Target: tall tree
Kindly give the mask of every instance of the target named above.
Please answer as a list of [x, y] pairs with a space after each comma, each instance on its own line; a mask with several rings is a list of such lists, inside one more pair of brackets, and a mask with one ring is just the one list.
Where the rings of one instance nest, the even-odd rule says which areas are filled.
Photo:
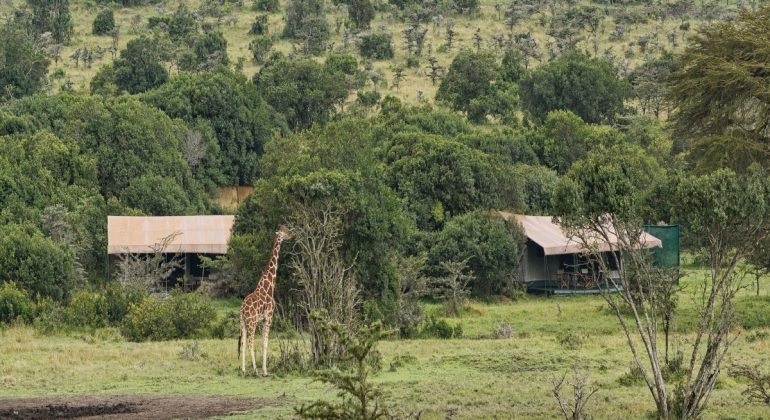
[[631, 94], [630, 84], [618, 78], [616, 69], [610, 62], [600, 59], [592, 58], [580, 53], [571, 53], [565, 56], [542, 65], [531, 72], [521, 81], [520, 92], [523, 106], [537, 122], [542, 122], [550, 111], [562, 109], [571, 111], [589, 123], [600, 123], [613, 122], [616, 116], [623, 110], [624, 102]]
[[253, 77], [254, 84], [273, 108], [285, 115], [290, 128], [297, 130], [308, 128], [315, 124], [325, 124], [330, 118], [336, 107], [341, 106], [348, 95], [348, 86], [344, 73], [331, 66], [319, 64], [312, 60], [290, 60], [280, 55], [269, 60], [260, 71]]
[[50, 61], [47, 56], [44, 43], [30, 35], [15, 23], [9, 22], [0, 26], [0, 99], [16, 98], [34, 93], [41, 90], [45, 85], [47, 81], [46, 77]]
[[770, 165], [770, 76], [770, 41], [765, 37], [756, 35], [770, 32], [770, 5], [753, 12], [745, 10], [733, 21], [716, 23], [702, 27], [689, 43], [679, 60], [680, 69], [671, 75], [668, 98], [673, 106], [673, 126], [678, 137], [689, 142], [684, 147], [690, 150], [697, 168], [706, 171], [721, 167], [727, 167], [743, 172], [751, 162], [759, 162], [764, 166]]
[[142, 36], [128, 42], [126, 49], [122, 50], [119, 58], [114, 61], [115, 83], [120, 89], [133, 93], [139, 93], [160, 86], [168, 80], [168, 72], [162, 63], [169, 58], [168, 52], [162, 50], [158, 42], [154, 39]]
[[27, 4], [31, 8], [32, 14], [32, 28], [38, 35], [47, 32], [51, 32], [52, 37], [57, 43], [68, 44], [73, 34], [73, 24], [71, 15], [69, 9], [69, 0], [27, 0]]

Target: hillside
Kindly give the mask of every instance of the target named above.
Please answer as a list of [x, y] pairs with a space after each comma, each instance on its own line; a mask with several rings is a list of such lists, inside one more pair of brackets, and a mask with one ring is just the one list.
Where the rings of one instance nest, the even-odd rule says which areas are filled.
[[[345, 24], [348, 20], [347, 5], [327, 3], [325, 16], [331, 30], [327, 51], [313, 56], [322, 61], [328, 51], [357, 53], [358, 33], [391, 33], [395, 56], [388, 60], [376, 60], [365, 66], [371, 77], [367, 88], [396, 96], [408, 103], [433, 102], [438, 85], [431, 83], [428, 57], [435, 57], [439, 66], [446, 71], [457, 52], [463, 48], [489, 50], [500, 56], [504, 50], [512, 47], [526, 52], [531, 67], [559, 54], [560, 48], [570, 43], [593, 56], [609, 58], [618, 66], [621, 75], [626, 75], [638, 64], [665, 51], [678, 52], [686, 45], [688, 36], [704, 22], [731, 18], [738, 11], [739, 2], [635, 1], [608, 2], [549, 2], [537, 0], [517, 0], [509, 2], [482, 0], [477, 11], [470, 13], [458, 13], [451, 8], [451, 2], [431, 4], [426, 2], [424, 8], [415, 8], [422, 15], [418, 30], [426, 30], [423, 51], [416, 64], [407, 65], [406, 31], [411, 25], [411, 12], [381, 1], [376, 4], [377, 12], [369, 31], [352, 31], [345, 49]], [[96, 15], [103, 9], [114, 10], [115, 25], [119, 27], [116, 57], [130, 40], [148, 32], [148, 18], [155, 16], [168, 16], [183, 5], [199, 17], [198, 24], [223, 33], [227, 41], [227, 52], [233, 66], [242, 59], [242, 72], [249, 78], [260, 68], [253, 61], [249, 45], [253, 37], [249, 31], [257, 15], [269, 15], [269, 33], [274, 39], [273, 51], [291, 54], [296, 50], [296, 42], [282, 37], [285, 4], [281, 3], [279, 10], [271, 13], [259, 12], [249, 2], [211, 1], [162, 1], [142, 6], [122, 7], [116, 3], [76, 0], [70, 2], [74, 26], [74, 36], [69, 44], [62, 46], [59, 61], [50, 67], [51, 92], [56, 92], [69, 82], [75, 90], [88, 91], [90, 80], [101, 66], [114, 60], [111, 52], [95, 57], [91, 65], [78, 64], [70, 57], [79, 48], [94, 50], [113, 46], [113, 36], [93, 36], [91, 29]], [[404, 78], [397, 90], [393, 85], [394, 68], [404, 67]], [[9, 0], [0, 5], [0, 15], [9, 13], [11, 6], [19, 7], [24, 2]], [[447, 33], [450, 26], [455, 33], [452, 48], [447, 47]], [[366, 60], [359, 56], [363, 67]]]

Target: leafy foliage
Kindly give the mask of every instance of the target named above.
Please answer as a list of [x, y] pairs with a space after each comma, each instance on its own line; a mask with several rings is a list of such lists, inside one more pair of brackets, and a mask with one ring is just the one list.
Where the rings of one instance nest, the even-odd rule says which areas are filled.
[[706, 26], [700, 29], [679, 59], [680, 69], [670, 77], [668, 98], [674, 105], [674, 126], [677, 136], [689, 141], [693, 159], [700, 171], [709, 171], [723, 166], [738, 171], [745, 171], [753, 161], [767, 165], [768, 123], [767, 116], [770, 111], [770, 102], [766, 94], [770, 76], [767, 64], [770, 60], [770, 44], [767, 39], [755, 35], [770, 30], [770, 7], [764, 7], [753, 12], [744, 10], [734, 22], [721, 22]]
[[121, 332], [129, 341], [142, 341], [149, 340], [154, 341], [187, 338], [193, 338], [200, 335], [210, 324], [216, 313], [210, 302], [198, 294], [194, 293], [185, 293], [175, 289], [169, 296], [163, 299], [152, 296], [146, 296], [139, 304], [131, 304], [129, 311], [121, 326]]
[[14, 282], [3, 282], [0, 286], [0, 323], [11, 323], [17, 320], [21, 320], [25, 322], [31, 322], [34, 314], [35, 307], [34, 303], [23, 289], [18, 288]]
[[45, 86], [48, 67], [50, 61], [41, 43], [34, 37], [29, 35], [19, 26], [11, 21], [0, 25], [0, 57], [4, 58], [0, 62], [0, 98], [4, 99], [21, 97], [38, 92]]
[[258, 161], [263, 152], [264, 145], [270, 137], [273, 130], [283, 128], [285, 124], [266, 103], [258, 91], [244, 77], [221, 67], [212, 71], [198, 74], [181, 74], [175, 77], [167, 84], [158, 89], [145, 93], [142, 97], [144, 101], [157, 107], [173, 118], [179, 118], [191, 124], [202, 123], [211, 127], [216, 135], [216, 142], [208, 144], [206, 154], [200, 164], [201, 168], [197, 172], [200, 178], [207, 179], [217, 185], [247, 185], [254, 181], [259, 174]]
[[133, 93], [143, 92], [158, 87], [167, 81], [169, 77], [168, 72], [161, 62], [168, 60], [167, 52], [161, 49], [157, 40], [144, 36], [130, 40], [125, 49], [121, 51], [119, 58], [114, 61], [113, 65], [115, 73], [115, 83], [118, 88]]
[[630, 84], [618, 78], [617, 73], [612, 64], [603, 60], [589, 57], [579, 53], [573, 53], [542, 65], [532, 71], [521, 81], [520, 92], [524, 109], [528, 111], [536, 121], [542, 122], [551, 110], [570, 110], [588, 123], [600, 123], [613, 122], [615, 118], [623, 109], [625, 99], [631, 95]]
[[104, 35], [109, 33], [113, 30], [115, 26], [114, 15], [113, 11], [109, 9], [106, 9], [99, 12], [96, 16], [93, 23], [92, 28], [92, 33], [96, 35]]
[[291, 129], [298, 130], [309, 128], [314, 124], [325, 124], [330, 118], [336, 107], [342, 104], [349, 93], [344, 74], [328, 66], [322, 65], [310, 60], [291, 60], [279, 55], [270, 59], [254, 77], [254, 84], [273, 108], [284, 115]]

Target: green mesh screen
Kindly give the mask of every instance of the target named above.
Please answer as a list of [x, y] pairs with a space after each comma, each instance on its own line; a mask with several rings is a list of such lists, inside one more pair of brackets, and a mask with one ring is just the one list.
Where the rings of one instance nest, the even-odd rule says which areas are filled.
[[679, 225], [645, 225], [644, 230], [662, 241], [662, 248], [653, 248], [654, 263], [657, 267], [664, 268], [675, 268], [679, 267], [680, 261], [680, 229]]

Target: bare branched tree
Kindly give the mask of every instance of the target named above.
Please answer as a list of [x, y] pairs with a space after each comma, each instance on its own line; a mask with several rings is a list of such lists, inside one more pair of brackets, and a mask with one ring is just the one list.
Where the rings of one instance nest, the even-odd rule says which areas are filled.
[[[590, 399], [599, 389], [589, 386], [588, 375], [580, 372], [574, 368], [574, 378], [571, 382], [567, 380], [567, 375], [566, 371], [560, 378], [554, 378], [552, 392], [558, 404], [560, 409], [566, 420], [580, 420], [588, 418], [584, 411]], [[565, 394], [563, 389], [565, 385], [572, 388], [573, 399]]]
[[341, 233], [341, 213], [335, 210], [328, 204], [319, 208], [299, 205], [295, 210], [288, 226], [294, 238], [294, 245], [290, 265], [294, 272], [298, 283], [299, 304], [304, 319], [307, 323], [311, 338], [312, 357], [316, 364], [328, 361], [342, 350], [339, 343], [330, 341], [322, 332], [313, 314], [322, 312], [326, 319], [344, 326], [352, 331], [356, 328], [358, 323], [357, 308], [360, 302], [356, 281], [352, 265], [346, 265], [340, 253], [342, 244]]
[[[669, 392], [663, 372], [664, 364], [659, 347], [659, 337], [665, 318], [673, 309], [670, 301], [672, 282], [677, 279], [670, 271], [655, 266], [648, 248], [651, 239], [645, 235], [641, 226], [645, 189], [644, 165], [616, 153], [598, 157], [571, 176], [578, 181], [561, 185], [557, 202], [567, 234], [582, 246], [585, 256], [593, 266], [593, 281], [611, 287], [616, 293], [606, 291], [602, 294], [621, 325], [634, 361], [651, 393], [661, 418], [699, 418], [707, 406], [725, 357], [737, 337], [734, 330], [734, 302], [748, 272], [738, 267], [755, 246], [770, 235], [770, 180], [759, 170], [740, 176], [728, 170], [719, 170], [711, 174], [680, 178], [670, 196], [672, 213], [684, 227], [695, 250], [706, 257], [709, 267], [708, 273], [693, 295], [696, 305], [698, 323], [689, 345], [683, 350], [685, 358], [683, 377], [677, 380], [675, 392]], [[596, 183], [591, 171], [604, 171], [613, 175], [602, 174], [607, 183]], [[616, 191], [616, 196], [602, 202], [596, 191]], [[620, 162], [623, 166], [609, 166], [608, 162]]]
[[470, 271], [466, 274], [469, 258], [461, 261], [447, 261], [440, 264], [442, 270], [446, 273], [445, 277], [438, 278], [434, 280], [433, 289], [432, 293], [435, 297], [447, 299], [448, 305], [448, 312], [452, 315], [458, 315], [463, 307], [470, 292], [467, 286], [474, 279], [474, 275]]
[[208, 147], [201, 132], [196, 130], [187, 130], [186, 134], [179, 145], [181, 152], [192, 172], [194, 172], [201, 160], [205, 157]]
[[119, 254], [117, 279], [121, 286], [129, 288], [137, 288], [153, 292], [161, 290], [167, 291], [168, 287], [167, 281], [175, 270], [182, 267], [182, 261], [177, 253], [168, 260], [166, 251], [170, 245], [182, 232], [175, 232], [163, 238], [151, 246], [152, 253], [146, 254], [141, 254], [126, 252]]

